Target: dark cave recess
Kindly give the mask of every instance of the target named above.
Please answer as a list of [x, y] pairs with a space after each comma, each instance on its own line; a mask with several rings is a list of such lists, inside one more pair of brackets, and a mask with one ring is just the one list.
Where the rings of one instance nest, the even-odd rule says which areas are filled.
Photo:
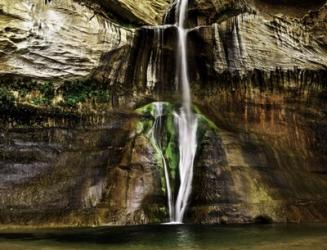
[[301, 0], [254, 0], [255, 6], [260, 10], [264, 12], [268, 12], [271, 14], [276, 14], [280, 13], [285, 15], [297, 17], [301, 17], [310, 11], [315, 11], [319, 9], [325, 4], [326, 4], [326, 0], [313, 0], [309, 1]]

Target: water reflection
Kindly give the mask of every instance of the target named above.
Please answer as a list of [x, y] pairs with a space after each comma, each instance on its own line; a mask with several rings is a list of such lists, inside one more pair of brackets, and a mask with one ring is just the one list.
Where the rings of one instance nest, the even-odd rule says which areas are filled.
[[196, 243], [195, 237], [194, 236], [194, 232], [192, 232], [190, 227], [179, 226], [176, 231], [176, 234], [177, 248], [182, 249], [199, 249], [199, 247]]
[[263, 226], [243, 226], [239, 227], [229, 226], [198, 226], [176, 225], [160, 225], [156, 226], [125, 227], [71, 230], [55, 230], [47, 231], [41, 230], [22, 233], [16, 232], [0, 232], [0, 250], [95, 250], [169, 250], [173, 249], [184, 250], [209, 250], [252, 249], [256, 250], [273, 249], [272, 248], [286, 250], [292, 248], [299, 250], [315, 249], [316, 250], [323, 250], [327, 249], [327, 225], [295, 225], [285, 226], [281, 225]]

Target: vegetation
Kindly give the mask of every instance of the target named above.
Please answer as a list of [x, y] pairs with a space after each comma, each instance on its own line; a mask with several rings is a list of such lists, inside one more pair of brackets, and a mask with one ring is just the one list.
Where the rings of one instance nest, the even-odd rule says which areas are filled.
[[15, 104], [15, 98], [11, 92], [6, 88], [0, 87], [0, 109], [3, 110], [11, 109]]
[[[177, 106], [169, 103], [163, 103], [163, 115], [161, 118], [161, 122], [163, 127], [161, 131], [162, 135], [160, 148], [168, 166], [170, 176], [171, 180], [176, 180], [178, 173], [179, 156], [178, 143], [178, 137], [175, 125], [174, 117], [174, 113], [178, 108]], [[156, 142], [153, 138], [151, 133], [156, 117], [156, 112], [155, 105], [156, 104], [152, 103], [137, 109], [136, 111], [142, 115], [142, 116], [137, 126], [137, 133], [140, 134], [146, 135], [156, 151], [158, 147]], [[201, 142], [205, 136], [208, 131], [212, 131], [213, 133], [217, 133], [218, 129], [215, 124], [203, 115], [197, 107], [192, 108], [194, 112], [198, 117], [198, 131], [197, 133], [198, 141]], [[156, 160], [158, 164], [162, 169], [162, 186], [165, 187], [166, 184], [163, 169], [162, 159], [161, 158], [162, 156], [158, 151], [155, 156]], [[164, 193], [165, 192], [165, 188], [163, 188]]]
[[82, 103], [88, 100], [93, 101], [97, 103], [106, 103], [110, 101], [110, 93], [107, 85], [102, 84], [87, 80], [88, 81], [65, 82], [57, 92], [62, 93], [63, 99], [61, 106], [73, 107], [72, 108], [76, 107], [78, 103]]
[[[53, 82], [45, 82], [41, 83], [29, 80], [19, 80], [14, 82], [0, 82], [0, 95], [1, 99], [0, 103], [1, 107], [13, 105], [15, 102], [27, 104], [39, 107], [59, 107], [72, 109], [77, 108], [79, 104], [88, 103], [106, 103], [111, 100], [110, 93], [108, 86], [97, 82], [88, 80], [84, 81], [68, 81], [61, 83], [54, 84]], [[17, 93], [14, 96], [13, 93]]]
[[163, 116], [161, 117], [162, 127], [162, 134], [160, 146], [156, 144], [159, 143], [153, 139], [152, 131], [156, 117], [156, 109], [154, 103], [151, 103], [136, 110], [139, 113], [143, 115], [137, 127], [137, 132], [146, 135], [153, 146], [153, 147], [156, 152], [155, 156], [157, 163], [161, 168], [161, 179], [163, 190], [163, 192], [166, 192], [166, 185], [163, 165], [162, 154], [165, 158], [171, 179], [175, 179], [176, 174], [176, 170], [178, 166], [178, 161], [179, 157], [177, 147], [173, 115], [174, 106], [169, 103], [163, 103]]

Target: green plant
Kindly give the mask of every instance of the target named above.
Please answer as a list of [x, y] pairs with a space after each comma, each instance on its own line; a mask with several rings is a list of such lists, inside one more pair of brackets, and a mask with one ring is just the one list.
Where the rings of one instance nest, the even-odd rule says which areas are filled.
[[55, 90], [54, 86], [52, 82], [48, 82], [44, 84], [39, 87], [40, 91], [43, 95], [48, 101], [49, 104], [50, 102], [54, 97], [55, 95]]
[[89, 99], [93, 99], [96, 102], [101, 103], [105, 103], [110, 101], [110, 93], [108, 88], [106, 85], [95, 82], [88, 80], [84, 81], [65, 82], [59, 90], [62, 93], [64, 101], [61, 105], [74, 108], [79, 103], [85, 102]]
[[8, 109], [12, 108], [15, 104], [15, 97], [13, 95], [7, 88], [1, 87], [0, 90], [0, 105], [1, 109]]
[[35, 105], [45, 105], [49, 104], [49, 99], [48, 99], [43, 96], [38, 96], [32, 99], [32, 103]]

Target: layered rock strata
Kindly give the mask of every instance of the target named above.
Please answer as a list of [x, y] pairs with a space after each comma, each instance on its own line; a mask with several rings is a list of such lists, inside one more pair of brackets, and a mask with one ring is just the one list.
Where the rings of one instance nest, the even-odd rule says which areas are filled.
[[[156, 100], [179, 103], [178, 85], [175, 80], [177, 34], [174, 25], [174, 4], [169, 5], [168, 1], [76, 1], [64, 0], [42, 1], [2, 1], [0, 5], [0, 86], [1, 125], [0, 138], [0, 222], [5, 225], [57, 226], [154, 223], [167, 221], [167, 206], [160, 168], [155, 157], [155, 151], [146, 135], [138, 133], [137, 123], [154, 117], [134, 113], [135, 109]], [[282, 0], [278, 6], [269, 0], [210, 1], [194, 0], [189, 3], [189, 32], [188, 37], [190, 78], [196, 107], [214, 124], [203, 130], [196, 160], [192, 199], [185, 221], [194, 223], [305, 222], [327, 222], [326, 137], [327, 56], [326, 41], [326, 4], [318, 0], [304, 6], [295, 0], [291, 5]], [[166, 26], [156, 26], [165, 20]]]

